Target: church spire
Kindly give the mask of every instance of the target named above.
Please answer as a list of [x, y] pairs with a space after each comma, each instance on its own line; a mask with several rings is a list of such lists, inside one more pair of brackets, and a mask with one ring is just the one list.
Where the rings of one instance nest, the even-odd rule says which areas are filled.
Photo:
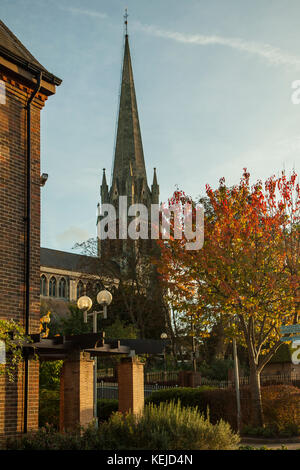
[[152, 203], [155, 204], [159, 204], [159, 186], [157, 180], [156, 168], [154, 168], [153, 181], [151, 188]]
[[107, 183], [106, 178], [105, 168], [103, 168], [103, 172], [101, 188], [100, 187], [101, 201], [103, 203], [107, 203], [108, 201], [109, 196], [108, 191], [108, 187]]
[[[115, 150], [113, 172], [112, 186], [117, 186], [120, 190], [120, 194], [125, 194], [127, 176], [130, 174], [130, 165], [136, 181], [141, 180], [147, 181], [146, 171], [143, 150], [136, 97], [134, 83], [127, 30], [126, 28], [124, 51], [119, 110]], [[127, 12], [125, 18], [125, 26], [127, 26]]]

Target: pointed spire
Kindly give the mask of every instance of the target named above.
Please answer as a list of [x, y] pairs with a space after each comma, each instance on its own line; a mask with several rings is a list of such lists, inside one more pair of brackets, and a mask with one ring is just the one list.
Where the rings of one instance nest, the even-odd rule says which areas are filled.
[[157, 180], [156, 168], [154, 168], [153, 181], [153, 183], [151, 187], [152, 203], [157, 204], [159, 203], [159, 186]]
[[101, 202], [103, 203], [108, 202], [108, 187], [107, 183], [106, 178], [105, 168], [103, 168], [103, 172], [101, 188], [100, 187], [101, 198]]
[[131, 163], [134, 177], [138, 179], [141, 178], [147, 180], [140, 127], [134, 83], [129, 44], [127, 33], [125, 37], [124, 54], [122, 74], [120, 99], [117, 131], [114, 160], [112, 186], [117, 179], [121, 192], [125, 190], [126, 179], [129, 172]]
[[103, 168], [103, 173], [102, 182], [102, 186], [107, 186], [106, 175], [106, 170], [107, 169]]
[[156, 186], [158, 185], [157, 180], [156, 168], [154, 168], [153, 183], [152, 185], [155, 186], [156, 184]]

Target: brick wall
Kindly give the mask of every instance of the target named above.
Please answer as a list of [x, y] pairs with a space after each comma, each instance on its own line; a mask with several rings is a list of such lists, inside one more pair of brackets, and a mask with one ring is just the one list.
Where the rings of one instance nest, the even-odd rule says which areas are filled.
[[[25, 105], [33, 90], [33, 84], [29, 87], [22, 80], [18, 80], [0, 68], [0, 78], [5, 86], [5, 97], [2, 96], [0, 107], [0, 209], [1, 213], [0, 222], [0, 319], [13, 319], [24, 326], [25, 318], [25, 244], [26, 222], [24, 218], [26, 214], [26, 114]], [[30, 316], [29, 333], [39, 333], [39, 282], [40, 260], [40, 112], [47, 97], [40, 93], [35, 99], [31, 107], [31, 139], [32, 157], [31, 187], [32, 201], [31, 210], [32, 217], [31, 228], [31, 271]], [[5, 377], [0, 376], [0, 438], [15, 435], [23, 431], [23, 419], [24, 364], [21, 364], [15, 383], [9, 383]], [[28, 430], [38, 428], [38, 389], [39, 373], [38, 362], [30, 360], [29, 370]]]

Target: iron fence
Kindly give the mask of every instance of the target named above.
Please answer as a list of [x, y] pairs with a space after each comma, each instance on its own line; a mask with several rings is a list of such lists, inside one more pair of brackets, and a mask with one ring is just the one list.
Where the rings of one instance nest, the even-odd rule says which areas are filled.
[[[98, 399], [106, 398], [107, 399], [118, 399], [118, 383], [114, 382], [108, 382], [102, 381], [97, 384], [97, 395]], [[169, 385], [161, 384], [156, 383], [158, 384], [145, 384], [144, 387], [144, 396], [145, 398], [151, 395], [152, 392], [158, 390], [165, 389], [171, 387]], [[178, 386], [173, 386], [176, 387]]]
[[[270, 375], [272, 376], [261, 375], [261, 385], [280, 385], [278, 384], [292, 385], [300, 388], [300, 374], [285, 374], [281, 375]], [[101, 380], [98, 384], [97, 393], [98, 398], [111, 398], [118, 399], [118, 383]], [[145, 376], [144, 393], [145, 398], [149, 396], [154, 391], [169, 388], [178, 387], [179, 384], [170, 384], [170, 380], [162, 381], [157, 380], [157, 383], [147, 383]], [[234, 381], [224, 380], [217, 380], [201, 377], [200, 386], [205, 385], [221, 389], [234, 388], [235, 386]], [[249, 385], [249, 376], [245, 377], [240, 377], [240, 385], [241, 387]], [[154, 378], [161, 378], [161, 376], [157, 376], [151, 375], [147, 380], [154, 380]], [[154, 374], [160, 374], [159, 372]]]

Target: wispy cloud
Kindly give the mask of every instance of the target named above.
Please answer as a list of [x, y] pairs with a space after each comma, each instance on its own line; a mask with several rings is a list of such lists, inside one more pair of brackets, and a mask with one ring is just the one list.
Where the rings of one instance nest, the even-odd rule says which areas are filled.
[[105, 13], [100, 12], [92, 10], [88, 10], [70, 7], [66, 7], [60, 6], [60, 9], [75, 14], [88, 16], [90, 17], [103, 19], [107, 18], [107, 14]]
[[69, 243], [73, 244], [79, 241], [83, 241], [89, 238], [90, 235], [88, 231], [79, 227], [73, 226], [70, 227], [64, 231], [58, 234], [56, 238], [58, 243]]
[[300, 69], [300, 57], [291, 54], [269, 44], [252, 41], [246, 41], [240, 38], [225, 37], [217, 35], [186, 34], [173, 31], [162, 30], [153, 25], [146, 25], [138, 22], [134, 22], [134, 27], [139, 30], [143, 31], [154, 36], [170, 39], [181, 43], [205, 46], [212, 45], [218, 45], [227, 47], [261, 57], [268, 63], [274, 65], [283, 65], [292, 66]]

